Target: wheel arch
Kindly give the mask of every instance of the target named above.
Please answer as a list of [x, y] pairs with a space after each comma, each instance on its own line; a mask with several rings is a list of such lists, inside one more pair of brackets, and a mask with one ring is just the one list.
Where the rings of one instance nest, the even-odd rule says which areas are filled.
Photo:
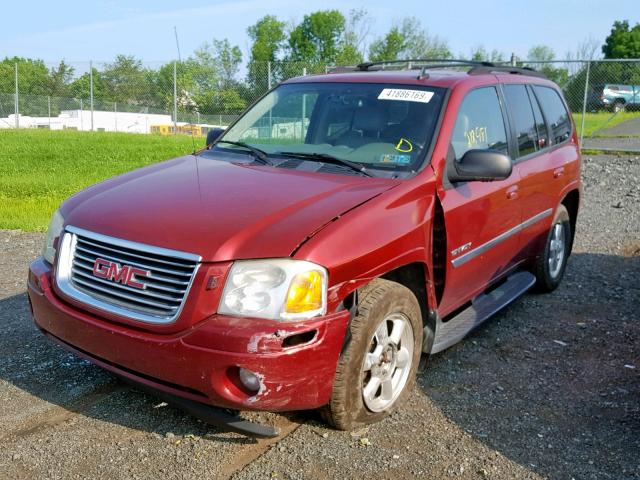
[[567, 210], [569, 214], [571, 227], [571, 232], [570, 247], [569, 251], [571, 251], [574, 241], [576, 228], [577, 218], [580, 202], [580, 193], [578, 189], [575, 189], [568, 192], [564, 197], [561, 202], [561, 203]]
[[421, 262], [414, 262], [396, 268], [378, 277], [389, 280], [402, 285], [409, 289], [415, 296], [419, 304], [424, 328], [423, 343], [423, 351], [429, 352], [433, 343], [435, 332], [436, 315], [434, 310], [430, 308], [429, 295], [429, 285], [428, 266]]

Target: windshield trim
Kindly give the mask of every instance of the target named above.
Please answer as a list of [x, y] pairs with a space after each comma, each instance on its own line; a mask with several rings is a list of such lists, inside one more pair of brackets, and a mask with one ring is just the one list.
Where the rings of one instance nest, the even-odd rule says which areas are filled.
[[[417, 160], [415, 169], [409, 169], [397, 168], [392, 170], [384, 167], [378, 168], [374, 166], [367, 166], [367, 170], [374, 170], [382, 172], [391, 171], [400, 174], [393, 177], [401, 180], [410, 179], [424, 170], [429, 164], [441, 129], [442, 123], [451, 93], [451, 88], [443, 86], [426, 84], [416, 85], [398, 81], [390, 81], [380, 82], [369, 81], [356, 83], [366, 85], [390, 85], [437, 89], [443, 91], [443, 98], [430, 141], [429, 140], [428, 148], [424, 148]], [[204, 151], [204, 153], [211, 151], [218, 141], [222, 141], [229, 131], [257, 104], [272, 92], [279, 88], [288, 85], [325, 85], [332, 82], [313, 81], [303, 82], [289, 82], [285, 80], [268, 90], [256, 99], [248, 106], [244, 110], [234, 121], [230, 123], [217, 141]], [[340, 84], [349, 82], [335, 82]], [[275, 154], [269, 154], [270, 157]]]

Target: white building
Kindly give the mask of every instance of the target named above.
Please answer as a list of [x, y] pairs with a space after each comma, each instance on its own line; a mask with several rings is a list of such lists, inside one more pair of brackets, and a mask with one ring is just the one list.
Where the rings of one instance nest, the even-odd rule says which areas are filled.
[[[139, 133], [150, 133], [151, 126], [172, 124], [172, 115], [164, 114], [136, 113], [105, 111], [93, 111], [93, 131], [101, 131]], [[56, 117], [35, 117], [19, 115], [19, 128], [36, 128], [56, 130], [69, 129], [83, 131], [92, 131], [92, 112], [87, 110], [64, 110]], [[0, 128], [16, 128], [15, 114], [11, 114], [7, 117], [0, 119]]]

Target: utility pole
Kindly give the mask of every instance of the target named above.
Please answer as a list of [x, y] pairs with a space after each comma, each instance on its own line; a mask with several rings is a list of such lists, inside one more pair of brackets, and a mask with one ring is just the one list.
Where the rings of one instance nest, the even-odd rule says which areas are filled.
[[[173, 82], [174, 92], [173, 91], [174, 101], [174, 134], [178, 134], [177, 127], [177, 65], [174, 60], [173, 78]], [[181, 62], [181, 55], [178, 37], [177, 28], [178, 27], [174, 26], [174, 32], [177, 50], [178, 56], [178, 61]]]
[[15, 100], [14, 107], [15, 125], [15, 129], [19, 128], [19, 97], [18, 74], [18, 64], [16, 61], [15, 66]]
[[173, 110], [174, 124], [174, 134], [177, 134], [177, 64], [174, 60], [173, 71], [173, 106], [174, 112]]
[[585, 122], [586, 110], [588, 95], [589, 80], [590, 72], [590, 63], [588, 60], [587, 65], [585, 80], [584, 93], [583, 100], [582, 117], [581, 122], [580, 143], [582, 144], [584, 134]]
[[90, 70], [89, 74], [90, 80], [90, 108], [91, 112], [90, 117], [91, 131], [94, 131], [94, 95], [93, 74], [92, 61], [89, 62]]
[[175, 25], [174, 27], [174, 32], [175, 36], [176, 44], [178, 55], [178, 60], [181, 61], [181, 55], [178, 37], [177, 31], [177, 27]]

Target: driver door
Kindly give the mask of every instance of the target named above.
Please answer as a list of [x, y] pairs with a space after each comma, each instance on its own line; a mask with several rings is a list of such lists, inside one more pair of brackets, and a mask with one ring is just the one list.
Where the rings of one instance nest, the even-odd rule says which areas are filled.
[[[446, 316], [483, 291], [490, 282], [515, 264], [518, 257], [519, 241], [519, 225], [521, 221], [521, 207], [518, 198], [518, 174], [515, 168], [508, 179], [487, 182], [473, 181], [461, 183], [449, 183], [445, 177], [438, 191], [445, 220], [447, 246], [446, 263], [446, 284], [439, 307], [440, 315]], [[461, 102], [452, 136], [448, 162], [458, 162], [469, 149], [489, 149], [508, 154], [507, 119], [497, 87], [487, 86], [470, 90]]]

